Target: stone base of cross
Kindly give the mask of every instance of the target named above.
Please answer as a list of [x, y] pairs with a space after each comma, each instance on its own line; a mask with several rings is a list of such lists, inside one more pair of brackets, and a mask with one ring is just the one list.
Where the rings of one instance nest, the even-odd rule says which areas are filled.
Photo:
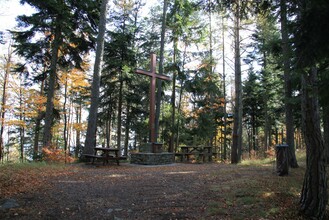
[[152, 152], [155, 153], [159, 147], [159, 143], [156, 143], [155, 136], [155, 97], [156, 83], [156, 79], [167, 80], [171, 80], [168, 76], [156, 74], [156, 56], [155, 54], [151, 54], [151, 58], [150, 71], [148, 71], [137, 69], [136, 72], [138, 74], [145, 75], [151, 77], [150, 90], [150, 107], [149, 122], [150, 138], [150, 142], [152, 146]]

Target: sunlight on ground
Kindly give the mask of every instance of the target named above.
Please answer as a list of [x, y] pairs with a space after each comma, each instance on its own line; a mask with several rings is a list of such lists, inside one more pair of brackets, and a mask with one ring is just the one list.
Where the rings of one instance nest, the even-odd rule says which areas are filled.
[[192, 174], [197, 172], [195, 171], [178, 171], [176, 172], [168, 172], [164, 174]]
[[116, 177], [114, 178], [122, 177], [126, 177], [126, 175], [122, 174], [110, 174], [112, 175], [108, 175], [104, 177], [111, 177], [109, 178]]
[[272, 196], [273, 196], [274, 192], [264, 192], [262, 196], [264, 198], [268, 198]]
[[57, 181], [60, 183], [83, 183], [86, 181], [72, 181], [74, 180], [70, 181], [69, 180], [67, 181]]

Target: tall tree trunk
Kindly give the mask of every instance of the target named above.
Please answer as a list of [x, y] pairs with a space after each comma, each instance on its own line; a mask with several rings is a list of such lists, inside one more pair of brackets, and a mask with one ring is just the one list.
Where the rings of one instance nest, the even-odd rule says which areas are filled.
[[[173, 152], [174, 151], [175, 135], [176, 135], [175, 119], [176, 108], [175, 104], [176, 98], [176, 82], [177, 72], [176, 67], [173, 73], [172, 86], [171, 106], [172, 111], [171, 120], [171, 137], [169, 145], [169, 152]], [[174, 47], [173, 62], [175, 66], [177, 65], [176, 62], [177, 62], [176, 58], [178, 50], [177, 45], [178, 41], [177, 37], [174, 37]]]
[[[81, 149], [81, 143], [80, 139], [81, 135], [80, 126], [76, 129], [76, 143], [75, 156], [77, 159], [80, 155], [79, 156]], [[81, 117], [82, 113], [81, 115], [82, 105], [80, 101], [79, 105], [80, 106], [76, 108], [76, 123], [80, 125], [81, 121]]]
[[[110, 110], [107, 111], [108, 119], [106, 121], [106, 145], [109, 149], [111, 145], [111, 130], [112, 116]], [[109, 109], [111, 109], [110, 107]]]
[[63, 105], [64, 121], [63, 137], [64, 139], [64, 146], [65, 162], [66, 164], [67, 152], [68, 139], [67, 130], [67, 122], [68, 124], [66, 108], [67, 106], [67, 98], [68, 82], [68, 73], [63, 73], [65, 74], [65, 78], [64, 93], [64, 101]]
[[280, 1], [281, 13], [280, 11], [281, 20], [281, 29], [282, 41], [283, 63], [284, 72], [285, 94], [285, 110], [286, 132], [286, 141], [289, 147], [288, 156], [289, 161], [289, 165], [293, 168], [297, 168], [298, 165], [295, 153], [294, 138], [294, 128], [293, 111], [293, 107], [291, 103], [292, 93], [292, 84], [290, 74], [291, 76], [290, 65], [290, 52], [288, 41], [289, 35], [288, 37], [287, 16], [287, 12], [286, 1], [282, 0]]
[[319, 112], [317, 82], [317, 71], [314, 67], [310, 72], [302, 74], [302, 124], [306, 147], [307, 159], [306, 164], [306, 168], [300, 202], [300, 212], [307, 217], [311, 219], [323, 219], [324, 217], [328, 200], [327, 189], [327, 181], [325, 161], [325, 148], [321, 133]]
[[223, 42], [222, 51], [222, 68], [223, 74], [222, 72], [223, 83], [223, 87], [224, 105], [224, 127], [223, 146], [222, 159], [225, 160], [227, 159], [227, 109], [226, 90], [226, 72], [225, 67], [226, 69], [225, 60], [225, 29], [224, 14], [222, 17], [222, 44]]
[[[22, 81], [20, 81], [19, 94], [19, 99], [20, 111], [19, 116], [21, 124], [22, 123], [19, 128], [20, 140], [20, 156], [21, 162], [24, 162], [24, 149], [25, 131], [25, 127], [23, 124], [24, 121], [25, 123], [25, 111], [24, 107], [25, 107], [23, 103], [23, 86]], [[22, 74], [21, 72], [20, 74], [20, 80], [22, 80], [23, 79]]]
[[101, 14], [100, 15], [99, 27], [97, 39], [97, 44], [95, 62], [94, 66], [93, 79], [91, 91], [91, 105], [89, 111], [88, 124], [86, 137], [84, 149], [84, 154], [92, 154], [94, 151], [94, 149], [96, 142], [97, 116], [99, 100], [100, 75], [102, 68], [102, 64], [104, 48], [104, 39], [106, 27], [106, 16], [107, 12], [108, 0], [103, 0], [101, 6], [100, 10]]
[[242, 91], [241, 72], [241, 68], [240, 45], [240, 0], [236, 0], [236, 9], [234, 17], [234, 45], [235, 67], [235, 96], [234, 115], [233, 136], [233, 140], [231, 152], [231, 163], [235, 164], [240, 162], [241, 158], [242, 150], [242, 108], [243, 110], [242, 101]]
[[0, 119], [1, 123], [0, 132], [0, 161], [3, 160], [4, 150], [3, 136], [5, 119], [6, 107], [7, 96], [7, 92], [8, 78], [10, 73], [12, 62], [12, 55], [11, 46], [10, 44], [8, 51], [8, 56], [4, 59], [6, 59], [6, 63], [5, 66], [3, 83], [2, 94], [1, 106]]
[[43, 147], [49, 147], [53, 144], [51, 142], [52, 136], [53, 113], [53, 111], [54, 105], [53, 100], [55, 93], [55, 86], [57, 79], [57, 63], [59, 54], [59, 50], [62, 39], [61, 32], [61, 26], [59, 20], [60, 20], [58, 17], [57, 19], [54, 36], [54, 40], [52, 44], [51, 61], [49, 77], [48, 81], [47, 100], [46, 106], [45, 121], [43, 139]]
[[[177, 152], [177, 149], [179, 145], [180, 133], [180, 128], [179, 130], [180, 124], [180, 117], [182, 109], [181, 108], [183, 92], [184, 92], [184, 81], [185, 80], [181, 79], [179, 87], [179, 95], [177, 111], [178, 116], [176, 128], [177, 130], [177, 134], [176, 139], [174, 152]], [[186, 65], [185, 64], [185, 60], [187, 47], [185, 45], [184, 50], [184, 52], [182, 66]]]
[[120, 149], [121, 147], [121, 141], [122, 123], [122, 113], [123, 97], [123, 82], [122, 73], [119, 74], [121, 74], [120, 78], [119, 93], [118, 107], [117, 118], [117, 148]]
[[126, 119], [125, 130], [125, 134], [124, 149], [124, 156], [127, 156], [128, 154], [128, 148], [129, 140], [130, 124], [130, 117], [131, 119], [130, 112], [130, 107], [128, 103], [127, 106], [127, 111], [126, 115], [127, 115]]
[[324, 106], [323, 109], [323, 132], [326, 155], [326, 162], [328, 165], [329, 161], [329, 106]]
[[[267, 151], [270, 145], [269, 139], [271, 127], [269, 113], [268, 100], [269, 102], [268, 96], [269, 98], [269, 90], [268, 81], [269, 75], [267, 69], [267, 55], [265, 50], [263, 53], [263, 69], [264, 67], [263, 76], [264, 80], [265, 92], [263, 96], [264, 104], [264, 141], [265, 149], [263, 150]], [[265, 39], [263, 43], [265, 44]]]
[[[33, 154], [33, 160], [38, 160], [39, 148], [39, 142], [41, 126], [41, 122], [43, 117], [43, 112], [39, 110], [38, 111], [38, 115], [37, 115], [35, 127], [34, 132], [35, 136], [34, 134]], [[40, 93], [40, 96], [44, 94], [44, 79], [41, 83], [40, 90], [39, 95]]]
[[[166, 25], [166, 18], [167, 4], [167, 0], [164, 0], [163, 5], [162, 25], [161, 30], [160, 52], [159, 69], [159, 74], [163, 74], [163, 70], [164, 52], [165, 37]], [[162, 82], [161, 80], [157, 80], [157, 91], [156, 104], [155, 123], [155, 139], [156, 143], [158, 141], [159, 133], [159, 126], [161, 104], [162, 90]]]

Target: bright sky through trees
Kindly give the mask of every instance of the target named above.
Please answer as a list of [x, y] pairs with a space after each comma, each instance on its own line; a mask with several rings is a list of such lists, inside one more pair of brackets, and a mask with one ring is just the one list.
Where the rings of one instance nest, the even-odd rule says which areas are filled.
[[19, 0], [0, 0], [0, 20], [1, 18], [0, 27], [0, 31], [4, 31], [8, 29], [10, 29], [16, 26], [16, 19], [15, 21], [16, 16], [23, 14], [30, 14], [34, 11], [33, 10], [29, 5], [24, 5], [24, 6], [19, 3]]

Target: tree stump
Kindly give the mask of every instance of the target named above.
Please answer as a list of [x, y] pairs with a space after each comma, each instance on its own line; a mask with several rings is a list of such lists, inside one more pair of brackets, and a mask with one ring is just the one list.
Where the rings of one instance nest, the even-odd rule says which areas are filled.
[[289, 166], [288, 159], [288, 148], [289, 146], [285, 144], [281, 144], [283, 145], [276, 145], [276, 173], [280, 176], [288, 175]]

